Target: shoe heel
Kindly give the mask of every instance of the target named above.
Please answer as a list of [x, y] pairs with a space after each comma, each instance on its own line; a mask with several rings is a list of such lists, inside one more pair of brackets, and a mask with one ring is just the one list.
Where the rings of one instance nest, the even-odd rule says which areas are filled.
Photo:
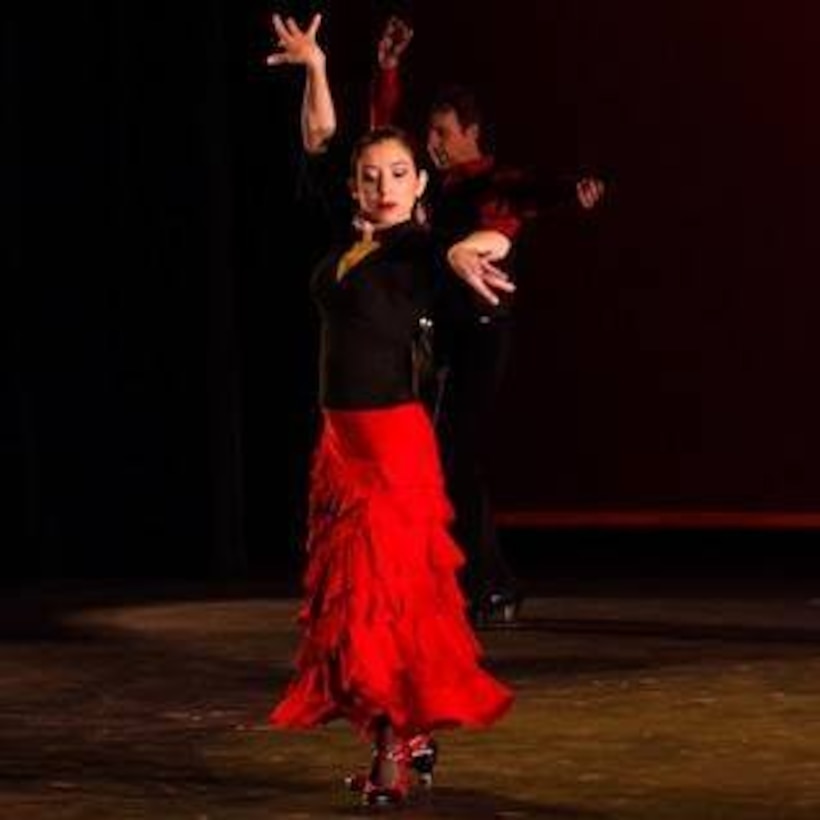
[[516, 595], [512, 599], [505, 601], [502, 607], [501, 612], [502, 619], [505, 624], [515, 624], [518, 620], [522, 603], [522, 599], [520, 595]]
[[380, 808], [399, 807], [406, 802], [410, 789], [409, 771], [412, 767], [408, 747], [403, 743], [396, 743], [387, 748], [376, 749], [374, 756], [376, 765], [385, 760], [391, 761], [396, 767], [391, 783], [374, 782], [373, 772], [361, 780], [355, 779], [355, 785], [362, 784], [360, 789], [351, 789], [360, 791], [362, 805], [369, 808]]
[[409, 741], [408, 745], [410, 757], [410, 767], [416, 773], [419, 785], [428, 790], [433, 787], [434, 772], [438, 756], [438, 744], [430, 735], [418, 735]]
[[344, 785], [347, 791], [354, 793], [362, 793], [365, 789], [367, 781], [367, 775], [363, 773], [356, 773], [345, 776], [344, 780]]

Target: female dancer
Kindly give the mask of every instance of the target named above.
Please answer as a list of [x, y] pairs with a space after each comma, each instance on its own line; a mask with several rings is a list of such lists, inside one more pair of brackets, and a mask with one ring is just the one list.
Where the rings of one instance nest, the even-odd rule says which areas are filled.
[[[481, 650], [469, 624], [457, 574], [464, 558], [450, 535], [451, 508], [445, 493], [435, 434], [418, 394], [417, 340], [430, 311], [436, 280], [443, 268], [429, 231], [413, 217], [427, 180], [404, 133], [390, 127], [368, 133], [356, 144], [351, 159], [351, 192], [357, 208], [357, 234], [351, 244], [331, 250], [313, 273], [312, 290], [321, 317], [320, 388], [322, 427], [312, 462], [305, 598], [300, 614], [302, 637], [296, 660], [296, 674], [270, 716], [274, 726], [305, 729], [345, 717], [372, 745], [372, 761], [367, 773], [349, 780], [367, 805], [402, 802], [408, 794], [412, 770], [430, 780], [437, 750], [430, 733], [443, 728], [489, 726], [511, 706], [512, 693], [481, 667]], [[324, 69], [324, 55], [315, 40], [319, 17], [304, 31], [293, 21], [273, 17], [280, 49], [269, 61], [306, 65], [305, 100], [325, 99], [333, 112]], [[491, 264], [507, 249], [490, 231], [465, 238], [446, 254], [472, 254], [475, 260], [475, 288], [486, 291], [511, 289], [505, 275]], [[321, 135], [321, 123], [305, 121], [301, 124]]]

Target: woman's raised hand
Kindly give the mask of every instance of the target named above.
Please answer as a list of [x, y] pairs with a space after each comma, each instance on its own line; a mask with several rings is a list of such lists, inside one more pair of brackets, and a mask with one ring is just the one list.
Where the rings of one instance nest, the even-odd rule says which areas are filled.
[[279, 14], [274, 14], [272, 19], [274, 31], [277, 38], [277, 50], [266, 57], [266, 65], [273, 66], [287, 64], [308, 65], [324, 60], [324, 53], [317, 43], [316, 35], [321, 23], [321, 14], [316, 13], [312, 18], [306, 29], [301, 29], [296, 22], [293, 17], [282, 18]]

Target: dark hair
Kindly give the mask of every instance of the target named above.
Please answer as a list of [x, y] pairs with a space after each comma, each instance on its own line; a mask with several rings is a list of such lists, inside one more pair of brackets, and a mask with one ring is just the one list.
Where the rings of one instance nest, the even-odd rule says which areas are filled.
[[422, 167], [419, 158], [420, 154], [416, 143], [408, 133], [401, 129], [394, 126], [386, 126], [373, 129], [367, 132], [357, 140], [351, 153], [350, 164], [350, 176], [355, 179], [359, 160], [366, 149], [373, 145], [392, 140], [396, 141], [405, 147], [410, 154], [417, 170]]
[[452, 110], [455, 114], [461, 127], [465, 128], [475, 125], [482, 127], [483, 123], [482, 112], [475, 93], [466, 87], [458, 85], [450, 85], [439, 90], [434, 98], [430, 108], [431, 113], [445, 112]]

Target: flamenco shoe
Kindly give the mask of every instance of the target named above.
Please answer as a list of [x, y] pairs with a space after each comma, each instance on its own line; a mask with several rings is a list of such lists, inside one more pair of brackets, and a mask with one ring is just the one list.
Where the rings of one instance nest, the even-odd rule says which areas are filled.
[[363, 792], [370, 777], [377, 769], [379, 752], [375, 743], [372, 747], [371, 756], [372, 761], [369, 770], [360, 770], [346, 775], [344, 779], [344, 784], [347, 790], [354, 793], [361, 793]]
[[483, 595], [473, 606], [471, 611], [473, 623], [479, 628], [494, 626], [514, 626], [518, 623], [520, 611], [523, 601], [523, 596], [518, 592], [506, 590], [494, 590]]
[[344, 783], [347, 790], [354, 793], [359, 793], [363, 792], [368, 779], [367, 773], [363, 772], [356, 772], [345, 776]]
[[438, 756], [438, 745], [435, 739], [429, 734], [419, 734], [410, 739], [407, 745], [410, 759], [410, 766], [417, 775], [419, 783], [423, 788], [431, 789], [433, 784], [434, 771]]
[[[407, 743], [395, 743], [387, 747], [376, 750], [373, 767], [365, 781], [361, 793], [362, 804], [367, 807], [376, 808], [386, 808], [400, 806], [406, 802], [410, 789], [410, 758]], [[383, 779], [382, 768], [392, 769], [387, 778]]]
[[[421, 787], [428, 790], [432, 788], [434, 771], [438, 755], [438, 745], [434, 738], [427, 734], [419, 734], [410, 739], [399, 753], [395, 748], [388, 751], [388, 758], [399, 766], [403, 766], [414, 773]], [[373, 753], [373, 761], [370, 774], [363, 771], [348, 775], [345, 779], [345, 786], [349, 791], [365, 795], [369, 789], [372, 793], [374, 789], [372, 777], [373, 773], [377, 772], [380, 761], [378, 749], [374, 748]], [[392, 802], [386, 796], [381, 802]], [[370, 799], [376, 799], [375, 794]], [[402, 762], [396, 758], [401, 758]], [[410, 785], [408, 781], [408, 791]]]

